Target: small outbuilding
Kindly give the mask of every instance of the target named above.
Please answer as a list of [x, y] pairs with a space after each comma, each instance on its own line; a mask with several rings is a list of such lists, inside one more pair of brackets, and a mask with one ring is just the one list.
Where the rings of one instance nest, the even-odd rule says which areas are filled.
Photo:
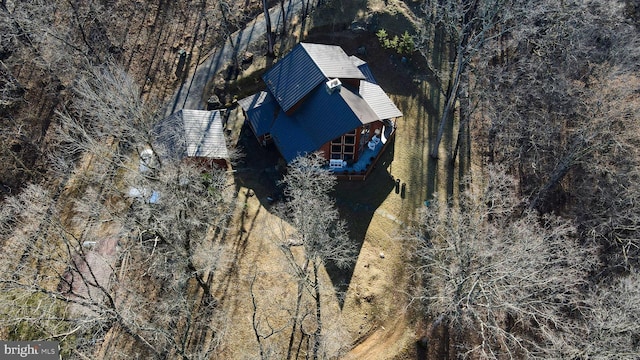
[[229, 153], [225, 138], [222, 117], [219, 110], [210, 111], [182, 109], [159, 122], [154, 129], [154, 133], [158, 147], [163, 151], [161, 156], [195, 162], [200, 165], [210, 167], [215, 166], [226, 170], [229, 165]]

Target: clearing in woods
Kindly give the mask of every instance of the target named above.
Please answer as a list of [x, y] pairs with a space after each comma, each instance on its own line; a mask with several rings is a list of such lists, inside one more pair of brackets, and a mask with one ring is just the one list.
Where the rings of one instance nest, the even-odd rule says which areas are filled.
[[[379, 46], [377, 38], [372, 32], [332, 31], [332, 26], [322, 26], [301, 32], [303, 41], [336, 44], [342, 46], [348, 54], [355, 54], [358, 48], [364, 46], [367, 54], [362, 56], [370, 65], [377, 80], [405, 115], [399, 120], [395, 143], [389, 148], [366, 182], [340, 182], [334, 196], [342, 218], [348, 222], [351, 240], [359, 245], [358, 259], [354, 266], [346, 271], [330, 269], [323, 273], [323, 312], [326, 335], [336, 340], [336, 346], [343, 346], [348, 350], [342, 357], [349, 359], [415, 359], [418, 355], [416, 332], [420, 331], [408, 307], [407, 290], [410, 276], [406, 266], [407, 254], [400, 239], [401, 232], [427, 200], [435, 196], [441, 200], [456, 192], [460, 174], [468, 172], [469, 162], [466, 158], [460, 172], [458, 163], [451, 167], [445, 150], [438, 161], [429, 157], [430, 140], [436, 130], [442, 101], [439, 91], [430, 84], [419, 55], [404, 63]], [[283, 304], [293, 304], [296, 284], [286, 275], [289, 270], [282, 252], [278, 249], [277, 242], [283, 235], [280, 219], [271, 212], [267, 197], [273, 193], [279, 169], [276, 150], [261, 148], [243, 122], [242, 110], [234, 109], [227, 127], [245, 154], [245, 159], [236, 167], [235, 180], [239, 204], [234, 223], [236, 227], [225, 241], [232, 250], [233, 258], [228, 268], [219, 272], [214, 283], [221, 285], [216, 292], [230, 320], [221, 352], [223, 358], [253, 358], [260, 353], [252, 325], [253, 305], [251, 295], [251, 284], [258, 300], [257, 307], [260, 314], [282, 314], [283, 318], [273, 326], [286, 324], [287, 312]], [[441, 149], [450, 149], [457, 135], [450, 127], [444, 136]], [[266, 342], [286, 347], [288, 337], [275, 335]], [[254, 66], [240, 76], [251, 76], [251, 71], [260, 69]], [[395, 3], [401, 10], [411, 12], [401, 3]], [[267, 62], [263, 59], [256, 58], [254, 65]]]

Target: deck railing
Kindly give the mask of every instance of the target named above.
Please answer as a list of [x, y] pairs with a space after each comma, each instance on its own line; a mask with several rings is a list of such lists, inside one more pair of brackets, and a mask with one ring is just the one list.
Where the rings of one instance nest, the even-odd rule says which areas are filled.
[[396, 132], [394, 128], [387, 137], [387, 141], [383, 145], [381, 149], [377, 154], [371, 164], [367, 167], [365, 171], [356, 172], [350, 173], [336, 173], [337, 180], [360, 181], [364, 181], [376, 166], [375, 166], [380, 158], [384, 153], [391, 142], [392, 143], [395, 139], [395, 134]]

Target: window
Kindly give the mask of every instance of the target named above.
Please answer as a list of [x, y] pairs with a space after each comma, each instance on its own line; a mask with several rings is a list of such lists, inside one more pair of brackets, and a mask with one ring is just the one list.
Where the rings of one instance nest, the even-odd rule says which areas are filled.
[[335, 139], [331, 141], [331, 159], [353, 160], [355, 158], [356, 148], [356, 131], [359, 129], [355, 129], [340, 137]]
[[347, 144], [355, 144], [355, 135], [345, 135], [344, 138], [344, 143]]

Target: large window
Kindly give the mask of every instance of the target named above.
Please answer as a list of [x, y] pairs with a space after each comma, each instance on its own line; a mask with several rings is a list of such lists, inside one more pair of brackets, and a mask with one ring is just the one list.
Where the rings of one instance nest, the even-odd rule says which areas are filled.
[[331, 159], [353, 160], [355, 157], [356, 129], [336, 139], [332, 140], [331, 145]]

